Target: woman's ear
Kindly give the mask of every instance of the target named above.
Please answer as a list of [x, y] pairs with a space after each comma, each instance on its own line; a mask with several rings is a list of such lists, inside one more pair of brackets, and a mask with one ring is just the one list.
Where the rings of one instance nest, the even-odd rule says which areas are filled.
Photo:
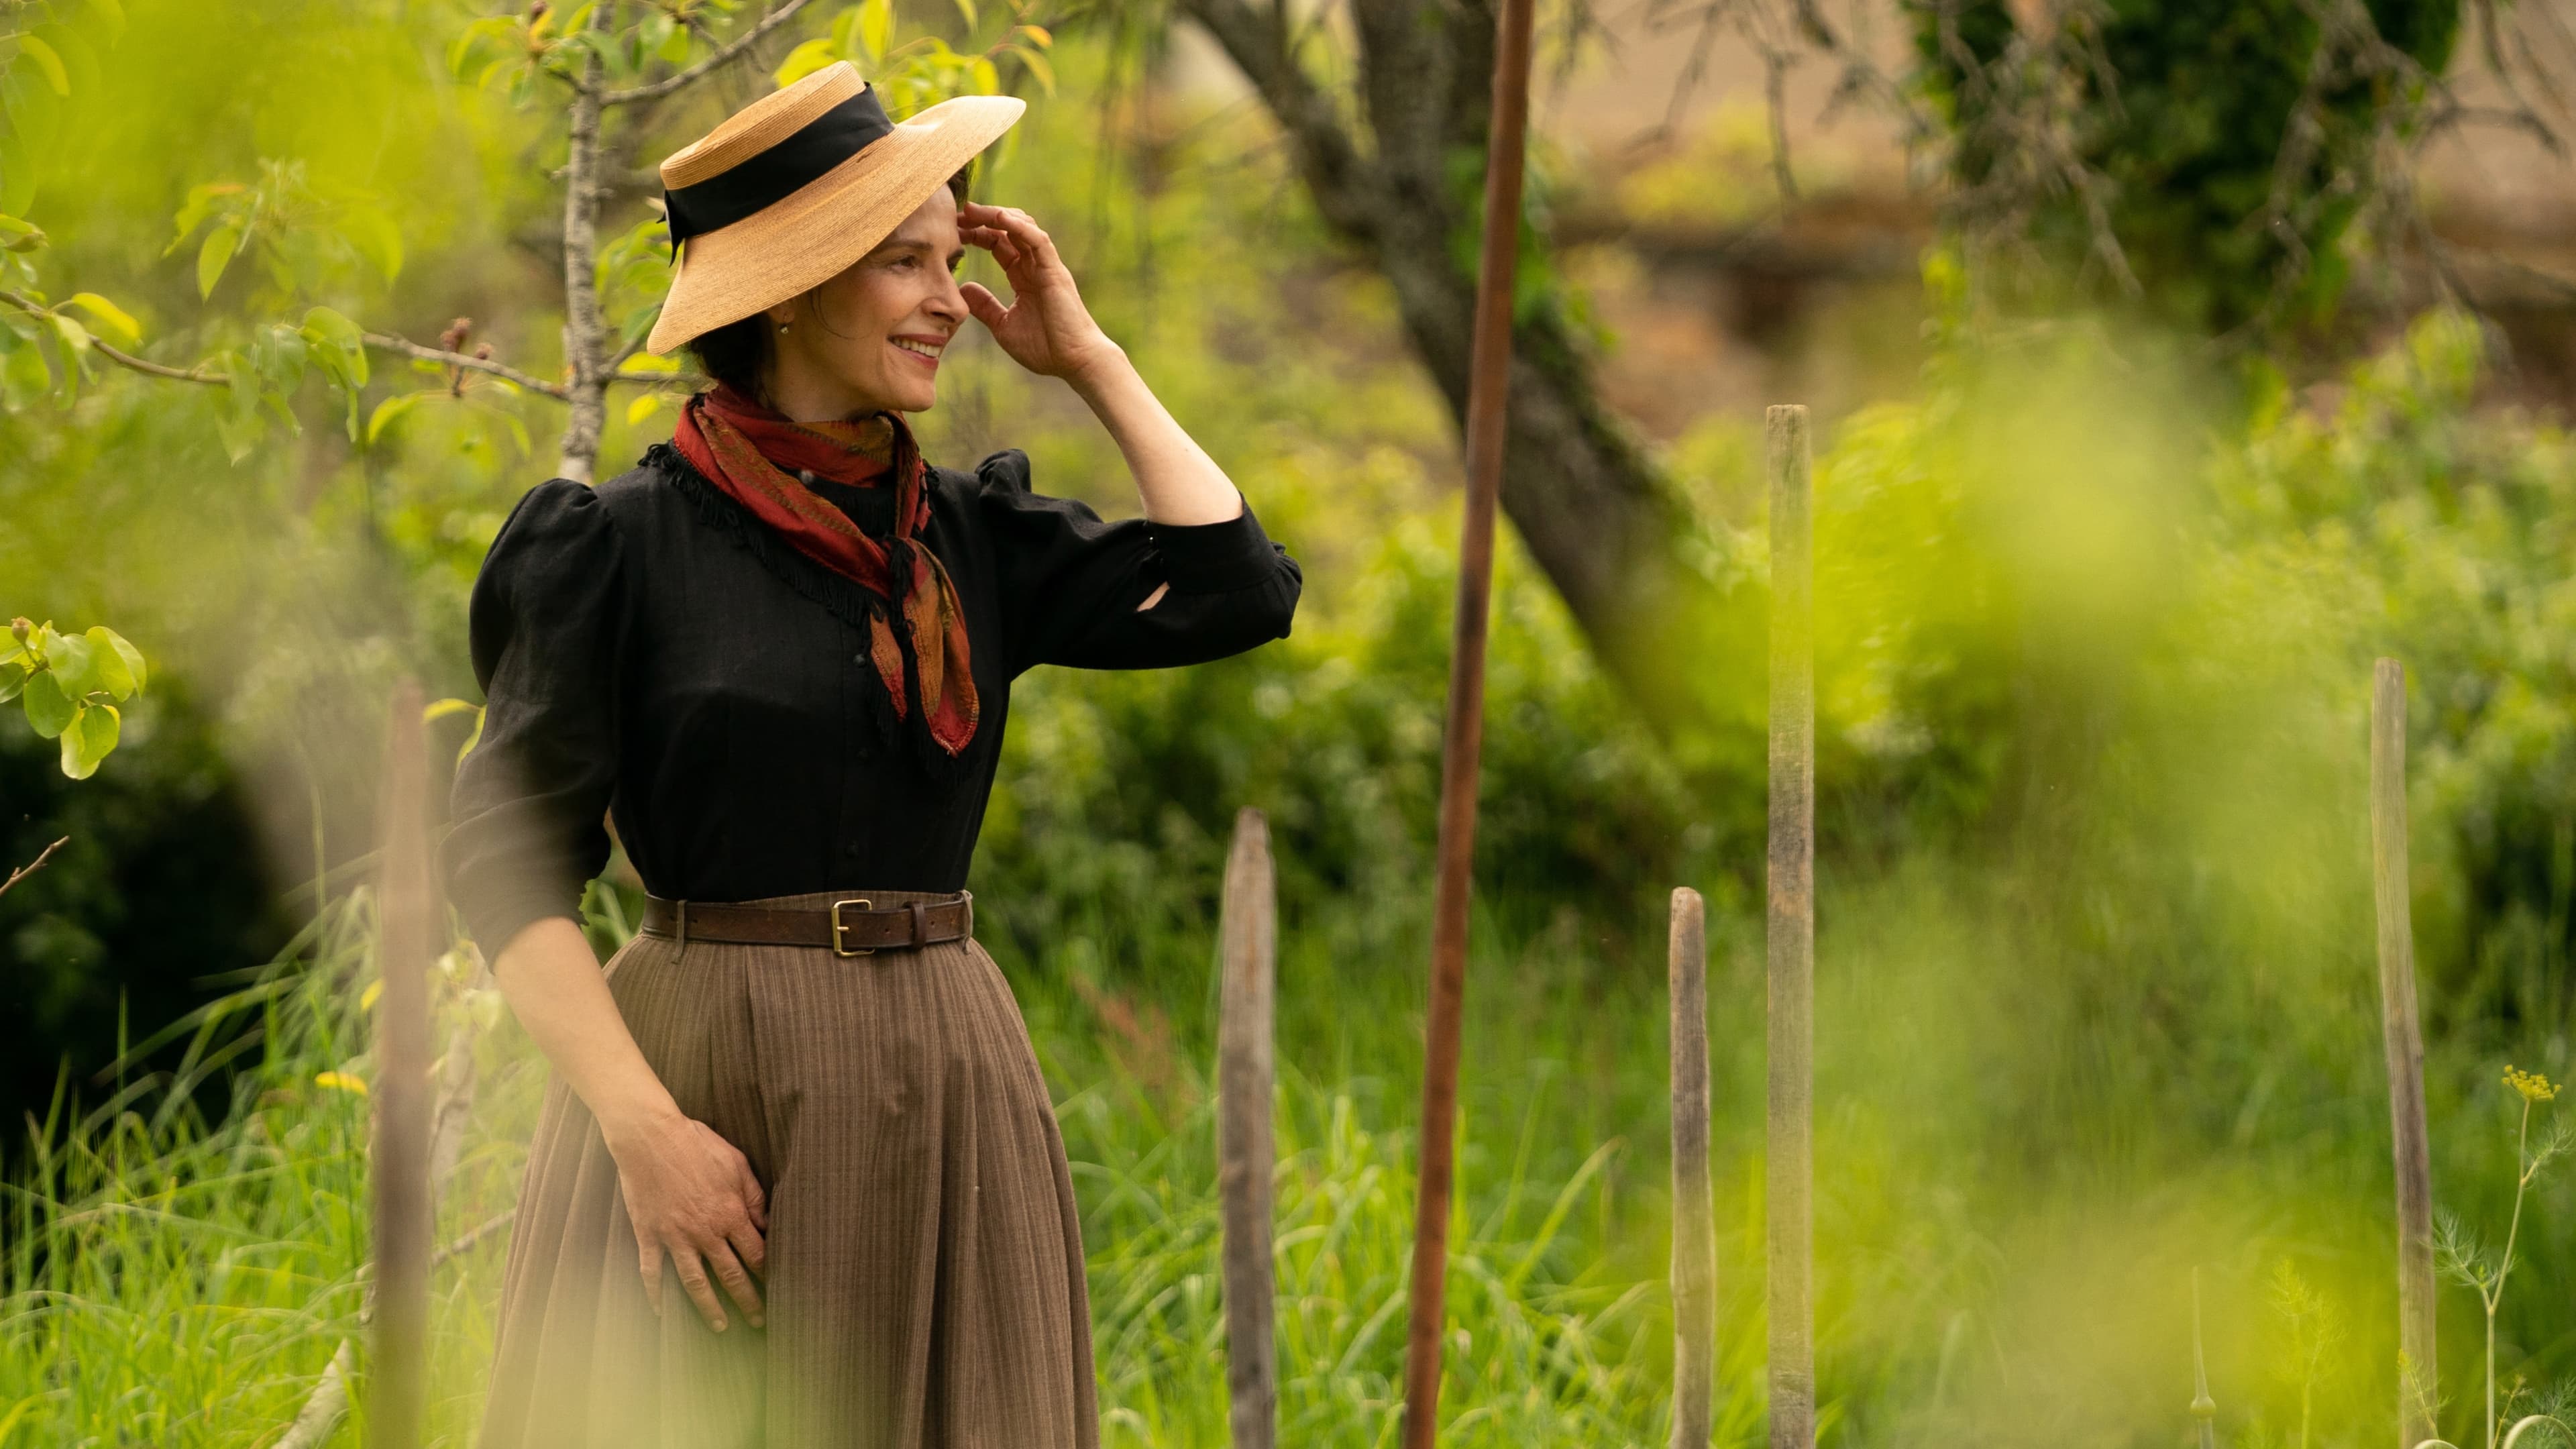
[[792, 298], [767, 308], [763, 315], [775, 331], [784, 332], [791, 326], [798, 309], [797, 305], [800, 298]]

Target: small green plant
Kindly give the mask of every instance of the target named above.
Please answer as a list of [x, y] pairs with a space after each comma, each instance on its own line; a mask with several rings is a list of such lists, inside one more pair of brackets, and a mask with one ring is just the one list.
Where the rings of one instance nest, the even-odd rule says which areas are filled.
[[[2445, 1275], [2478, 1293], [2485, 1316], [2483, 1443], [2486, 1449], [2496, 1449], [2502, 1422], [2497, 1403], [2495, 1323], [2515, 1260], [2521, 1217], [2530, 1186], [2546, 1166], [2576, 1145], [2576, 1134], [2563, 1119], [2556, 1119], [2536, 1145], [2530, 1131], [2534, 1109], [2554, 1100], [2560, 1088], [2544, 1076], [2507, 1065], [2502, 1080], [2521, 1100], [2516, 1143], [2517, 1181], [2507, 1236], [2500, 1250], [2491, 1253], [2459, 1219], [2445, 1213], [2438, 1221], [2436, 1260]], [[2576, 1440], [2576, 1434], [2554, 1412], [2529, 1413], [2502, 1432], [2503, 1449], [2514, 1449], [2527, 1433], [2536, 1429], [2554, 1430], [2562, 1439]]]
[[2267, 1285], [2267, 1300], [2282, 1324], [2281, 1352], [2274, 1369], [2277, 1378], [2299, 1395], [2298, 1449], [2309, 1449], [2318, 1387], [2328, 1379], [2346, 1337], [2345, 1325], [2333, 1304], [2314, 1288], [2288, 1259], [2277, 1261]]
[[0, 705], [16, 698], [38, 737], [60, 740], [62, 772], [73, 779], [87, 779], [119, 742], [122, 716], [119, 706], [143, 691], [148, 677], [145, 658], [130, 642], [102, 624], [76, 635], [57, 632], [49, 622], [40, 625], [20, 616], [10, 623], [10, 642], [0, 646]]

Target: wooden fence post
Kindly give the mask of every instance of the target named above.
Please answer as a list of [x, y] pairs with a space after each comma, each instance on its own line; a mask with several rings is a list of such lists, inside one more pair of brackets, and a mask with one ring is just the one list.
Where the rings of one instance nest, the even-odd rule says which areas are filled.
[[1768, 981], [1766, 1206], [1768, 1255], [1770, 1449], [1812, 1449], [1814, 1441], [1812, 1302], [1813, 711], [1811, 465], [1807, 410], [1801, 405], [1769, 407], [1766, 418], [1771, 581], [1770, 638], [1767, 954]]
[[1672, 1138], [1672, 1241], [1671, 1282], [1674, 1322], [1674, 1401], [1670, 1449], [1708, 1449], [1712, 1431], [1715, 1301], [1714, 1223], [1709, 1157], [1710, 1100], [1705, 978], [1706, 960], [1704, 903], [1696, 890], [1680, 887], [1672, 893], [1669, 943], [1670, 1051]]
[[1231, 1443], [1238, 1449], [1272, 1449], [1276, 1435], [1272, 1230], [1276, 911], [1275, 882], [1265, 817], [1248, 807], [1238, 813], [1225, 876], [1220, 926], [1221, 958], [1218, 1143], [1223, 1232], [1222, 1258], [1227, 1320]]
[[1453, 1188], [1456, 1108], [1483, 718], [1495, 519], [1503, 470], [1513, 333], [1512, 307], [1521, 221], [1529, 74], [1533, 42], [1533, 0], [1502, 0], [1497, 9], [1481, 238], [1465, 428], [1467, 483], [1444, 729], [1419, 1144], [1420, 1156], [1406, 1334], [1403, 1449], [1432, 1449], [1436, 1439], [1445, 1316], [1445, 1270]]
[[430, 1048], [428, 985], [433, 906], [426, 819], [427, 766], [421, 689], [408, 679], [396, 687], [391, 703], [381, 807], [382, 836], [378, 887], [380, 996], [377, 1005], [373, 1196], [373, 1343], [368, 1449], [417, 1449], [423, 1426], [427, 1385], [428, 1293], [432, 1227], [429, 1174]]
[[2390, 1094], [2398, 1235], [2400, 1342], [2399, 1387], [2400, 1447], [2408, 1449], [2436, 1436], [2433, 1413], [2438, 1401], [2429, 1145], [2423, 1082], [2423, 1051], [2414, 977], [2409, 876], [2405, 683], [2402, 663], [2383, 657], [2375, 665], [2371, 727], [2371, 808], [2378, 956], [2386, 1068]]

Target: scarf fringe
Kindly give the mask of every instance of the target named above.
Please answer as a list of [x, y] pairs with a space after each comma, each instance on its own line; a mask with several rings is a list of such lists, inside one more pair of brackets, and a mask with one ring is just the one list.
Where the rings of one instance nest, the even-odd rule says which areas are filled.
[[[946, 781], [959, 776], [985, 733], [980, 727], [964, 749], [952, 756], [929, 734], [912, 634], [900, 612], [901, 600], [886, 601], [860, 584], [806, 556], [709, 480], [673, 445], [664, 441], [648, 448], [641, 462], [662, 472], [690, 502], [702, 523], [722, 533], [768, 572], [857, 632], [861, 653], [852, 666], [866, 674], [870, 716], [880, 743], [897, 757], [909, 757], [933, 781]], [[911, 718], [896, 712], [892, 695], [866, 656], [872, 640], [872, 621], [882, 619], [900, 652]], [[898, 578], [898, 587], [909, 589], [909, 581]]]

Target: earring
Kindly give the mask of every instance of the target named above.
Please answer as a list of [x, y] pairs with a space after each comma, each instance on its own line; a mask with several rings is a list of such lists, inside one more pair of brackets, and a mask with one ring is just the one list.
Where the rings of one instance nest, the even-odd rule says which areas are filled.
[[790, 330], [790, 324], [786, 323], [781, 323], [778, 327], [779, 333], [784, 334]]

